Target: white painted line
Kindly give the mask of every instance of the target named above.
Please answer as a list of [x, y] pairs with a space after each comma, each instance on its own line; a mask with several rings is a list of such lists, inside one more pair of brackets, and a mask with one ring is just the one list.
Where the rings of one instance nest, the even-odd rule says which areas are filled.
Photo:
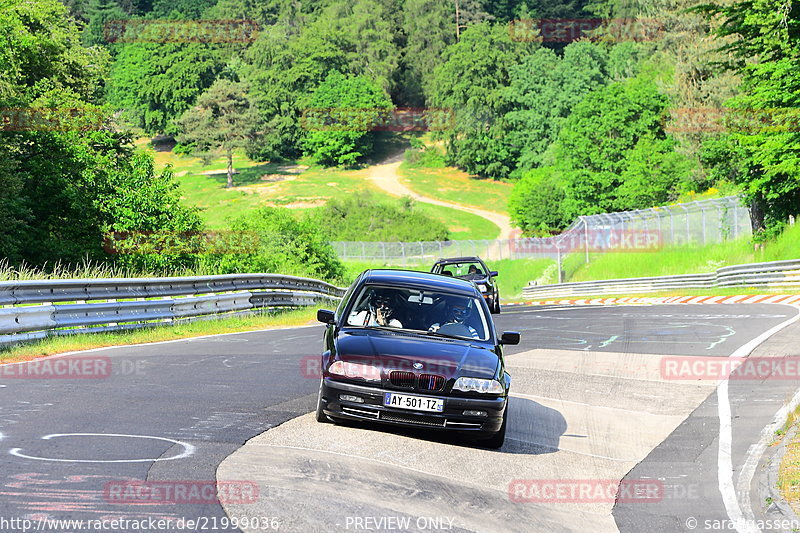
[[[718, 485], [728, 516], [732, 521], [739, 533], [755, 533], [760, 531], [752, 521], [746, 522], [733, 481], [732, 446], [732, 426], [731, 409], [728, 391], [729, 379], [723, 379], [717, 388], [718, 404], [719, 431], [718, 466]], [[728, 357], [733, 358], [743, 358], [748, 356], [762, 343], [781, 330], [800, 320], [800, 310], [794, 317], [779, 324], [742, 346]], [[749, 479], [747, 479], [748, 489], [742, 495], [745, 510], [749, 516], [753, 516], [749, 499]], [[740, 486], [743, 480], [740, 473]], [[747, 460], [751, 461], [749, 454]]]
[[66, 459], [46, 458], [26, 455], [21, 453], [21, 448], [14, 448], [8, 451], [10, 454], [24, 459], [36, 460], [50, 462], [85, 463], [130, 463], [153, 462], [161, 462], [182, 459], [193, 455], [195, 451], [195, 447], [193, 445], [172, 439], [161, 437], [137, 435], [117, 434], [87, 433], [72, 433], [70, 434], [53, 434], [42, 437], [42, 440], [49, 440], [62, 437], [113, 437], [143, 439], [158, 440], [172, 443], [183, 447], [184, 451], [180, 454], [176, 456], [164, 458], [144, 459], [116, 460], [88, 460]]

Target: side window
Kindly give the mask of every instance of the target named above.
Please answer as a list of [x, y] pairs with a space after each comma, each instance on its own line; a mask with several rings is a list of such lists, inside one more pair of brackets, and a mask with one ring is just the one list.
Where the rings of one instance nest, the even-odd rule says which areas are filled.
[[360, 276], [348, 289], [337, 307], [335, 312], [337, 323], [339, 322], [342, 315], [354, 293], [356, 288], [359, 284]]

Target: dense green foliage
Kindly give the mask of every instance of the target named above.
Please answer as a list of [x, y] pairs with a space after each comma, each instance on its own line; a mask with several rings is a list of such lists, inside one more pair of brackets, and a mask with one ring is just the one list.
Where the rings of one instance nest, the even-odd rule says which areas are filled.
[[[452, 164], [479, 178], [507, 179], [517, 183], [509, 207], [513, 219], [528, 235], [558, 232], [579, 215], [649, 207], [724, 183], [735, 183], [752, 206], [754, 229], [768, 236], [800, 211], [800, 136], [796, 110], [800, 96], [800, 8], [793, 0], [737, 0], [690, 10], [698, 0], [537, 0], [63, 0], [7, 0], [0, 9], [0, 105], [9, 114], [36, 115], [37, 126], [4, 126], [0, 140], [0, 253], [14, 263], [107, 259], [101, 244], [107, 231], [187, 233], [202, 231], [199, 214], [183, 206], [170, 169], [156, 173], [152, 159], [133, 148], [132, 131], [177, 136], [185, 149], [201, 154], [224, 153], [243, 147], [252, 159], [275, 161], [306, 156], [323, 165], [353, 166], [373, 155], [376, 118], [397, 106], [442, 107], [453, 119], [434, 127], [435, 149], [415, 145], [408, 159], [418, 165]], [[320, 239], [446, 239], [446, 230], [424, 218], [409, 205], [372, 205], [363, 197], [348, 205], [332, 205], [320, 210], [321, 231], [312, 221], [295, 221], [290, 214], [272, 210], [233, 222], [233, 230], [248, 228], [275, 237], [278, 248], [215, 260], [220, 269], [303, 269], [329, 277], [339, 275]], [[593, 17], [657, 20], [662, 34], [641, 41], [602, 25], [588, 39], [515, 39], [508, 22], [527, 17], [573, 19]], [[255, 21], [262, 31], [207, 40], [154, 38], [164, 20], [213, 25], [222, 20]], [[147, 269], [193, 264], [198, 254], [127, 254], [110, 260]], [[682, 128], [676, 117], [696, 109], [729, 107], [730, 117], [717, 128]], [[119, 20], [132, 21], [128, 33], [114, 33]], [[266, 262], [268, 252], [280, 263]]]
[[216, 272], [221, 274], [249, 272], [278, 273], [311, 277], [319, 279], [334, 280], [343, 279], [344, 267], [335, 254], [328, 240], [324, 237], [320, 227], [309, 220], [299, 220], [287, 209], [265, 207], [242, 215], [231, 221], [230, 229], [234, 234], [247, 236], [247, 245], [253, 249], [232, 250], [227, 253], [203, 255], [201, 262], [204, 270]]
[[713, 161], [728, 168], [730, 158], [735, 159], [737, 170], [732, 178], [741, 185], [751, 205], [754, 229], [761, 232], [778, 229], [792, 216], [800, 215], [800, 132], [797, 109], [800, 102], [800, 5], [795, 1], [747, 0], [724, 5], [706, 6], [705, 11], [722, 17], [724, 22], [717, 32], [722, 36], [736, 36], [726, 48], [735, 57], [728, 66], [743, 78], [742, 92], [729, 102], [734, 117], [753, 117], [746, 123], [735, 119], [729, 139], [729, 149], [718, 153]]
[[388, 97], [370, 80], [361, 76], [347, 77], [338, 72], [333, 72], [327, 76], [325, 80], [314, 92], [309, 102], [310, 106], [303, 118], [303, 125], [308, 131], [304, 146], [314, 161], [328, 165], [353, 165], [361, 157], [371, 152], [373, 140], [370, 130], [380, 118], [391, 110], [392, 104]]
[[181, 205], [170, 171], [156, 174], [149, 156], [135, 155], [129, 134], [115, 131], [110, 119], [110, 110], [97, 105], [109, 55], [99, 48], [82, 48], [76, 26], [66, 17], [66, 8], [53, 0], [15, 4], [0, 11], [0, 69], [3, 73], [0, 84], [0, 107], [20, 110], [20, 117], [53, 114], [54, 122], [12, 123], [10, 130], [0, 133], [0, 151], [3, 155], [0, 171], [0, 195], [4, 195], [0, 203], [0, 254], [15, 263], [25, 261], [35, 264], [59, 261], [76, 262], [84, 258], [103, 259], [103, 234], [113, 230], [151, 230], [157, 228], [188, 232], [200, 226], [197, 214]]
[[395, 242], [440, 241], [448, 240], [449, 232], [443, 224], [415, 210], [413, 201], [408, 198], [395, 202], [377, 201], [367, 194], [341, 201], [331, 201], [311, 216], [326, 237], [332, 241], [376, 241]]

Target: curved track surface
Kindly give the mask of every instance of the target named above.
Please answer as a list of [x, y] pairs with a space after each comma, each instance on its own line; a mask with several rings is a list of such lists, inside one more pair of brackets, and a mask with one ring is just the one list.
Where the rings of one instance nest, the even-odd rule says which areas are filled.
[[[699, 463], [697, 485], [713, 494], [717, 483], [713, 465], [685, 443], [705, 449], [713, 446], [719, 427], [701, 420], [705, 403], [713, 401], [714, 383], [663, 380], [659, 372], [662, 356], [727, 356], [766, 331], [796, 315], [795, 308], [772, 305], [723, 305], [595, 308], [523, 308], [497, 316], [497, 328], [523, 331], [523, 344], [506, 352], [513, 379], [509, 439], [499, 452], [418, 432], [390, 431], [375, 427], [320, 425], [307, 416], [315, 404], [318, 379], [307, 367], [320, 351], [322, 326], [231, 335], [104, 350], [67, 356], [109, 358], [114, 372], [100, 379], [14, 379], [0, 375], [0, 518], [49, 518], [204, 519], [208, 531], [232, 531], [219, 526], [224, 517], [271, 517], [282, 531], [498, 531], [640, 530], [655, 517], [664, 518], [662, 530], [684, 531], [666, 518], [690, 511], [691, 498], [664, 500], [658, 506], [614, 506], [614, 501], [518, 503], [508, 492], [514, 480], [621, 480], [625, 475], [656, 479]], [[154, 502], [121, 503], [108, 496], [108, 484], [129, 481], [212, 481], [218, 478], [259, 484], [258, 502], [245, 505]], [[790, 383], [769, 401], [746, 406], [749, 423], [734, 432], [734, 466], [792, 388]], [[709, 500], [707, 516], [725, 517], [721, 502]], [[731, 404], [751, 393], [731, 386]], [[662, 445], [670, 451], [657, 456]]]

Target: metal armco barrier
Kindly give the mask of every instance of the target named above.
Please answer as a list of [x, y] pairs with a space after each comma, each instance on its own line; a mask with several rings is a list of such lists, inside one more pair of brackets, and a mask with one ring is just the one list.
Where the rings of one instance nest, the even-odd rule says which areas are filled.
[[347, 290], [318, 280], [274, 274], [244, 274], [171, 278], [144, 278], [69, 280], [32, 280], [0, 282], [0, 320], [0, 346], [57, 335], [131, 329], [155, 325], [163, 322], [221, 315], [240, 314], [262, 309], [309, 306], [337, 301]]
[[748, 287], [771, 288], [793, 287], [800, 288], [800, 260], [782, 261], [737, 265], [720, 268], [712, 273], [608, 280], [577, 282], [537, 286], [529, 285], [523, 289], [523, 297], [528, 298], [555, 298], [586, 295], [619, 294], [636, 294], [675, 289], [714, 288], [727, 287]]

